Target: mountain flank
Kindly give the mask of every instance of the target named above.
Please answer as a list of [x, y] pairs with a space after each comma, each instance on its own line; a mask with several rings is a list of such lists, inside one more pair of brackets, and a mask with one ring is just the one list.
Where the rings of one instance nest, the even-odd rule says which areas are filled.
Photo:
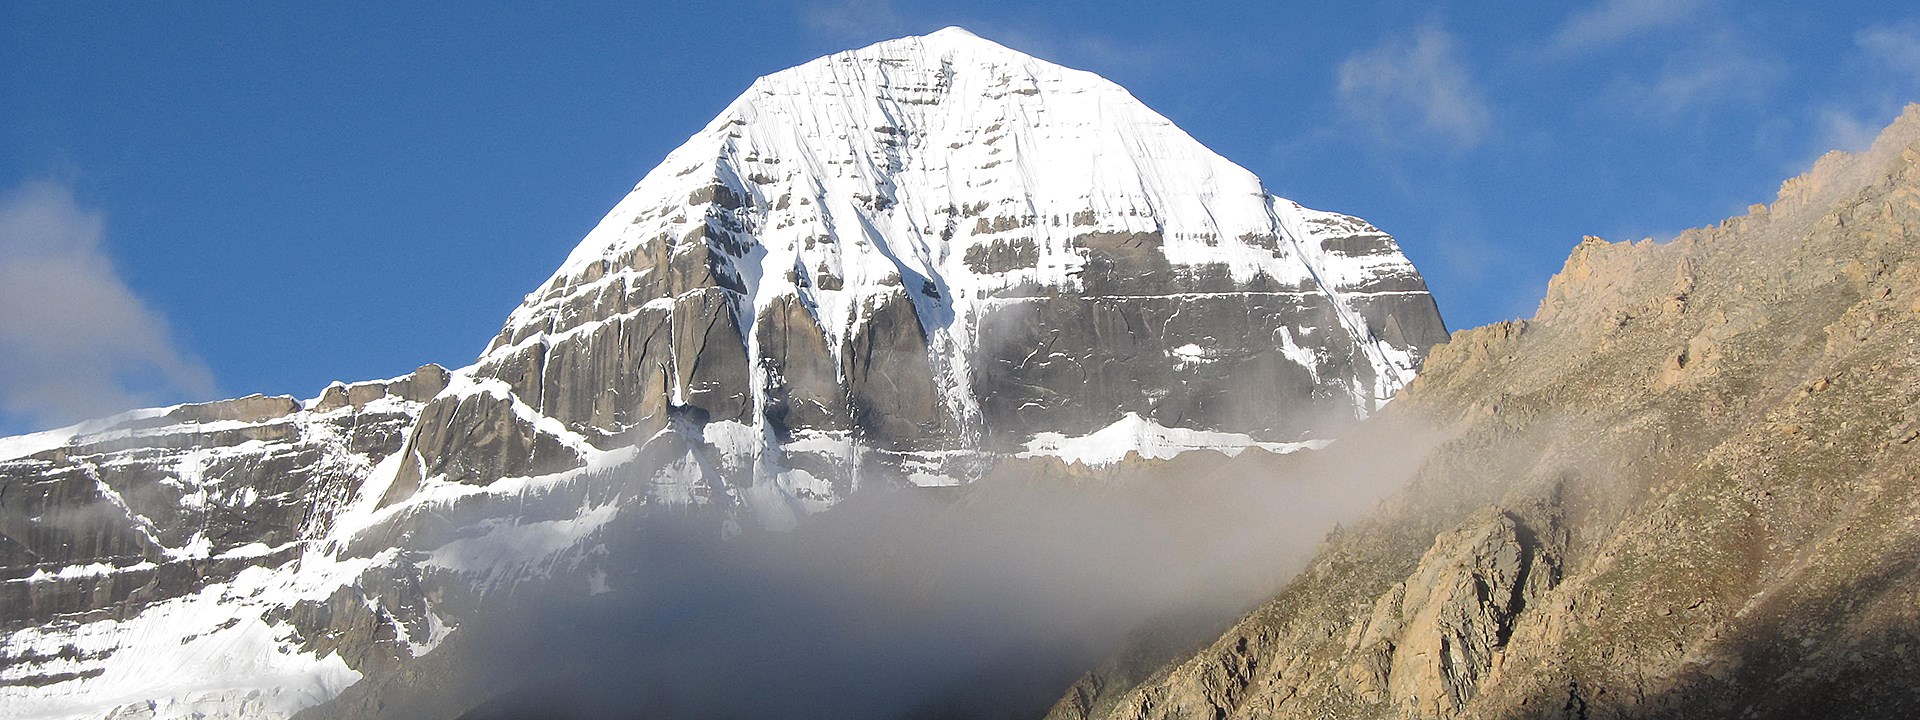
[[1920, 714], [1920, 257], [1920, 106], [1911, 106], [1865, 153], [1829, 153], [1808, 173], [1784, 184], [1775, 203], [1665, 243], [1586, 240], [1575, 249], [1534, 318], [1458, 332], [1431, 355], [1421, 375], [1392, 405], [1340, 442], [1377, 442], [1420, 427], [1448, 438], [1423, 456], [1412, 482], [1365, 516], [1332, 533], [1298, 579], [1217, 638], [1152, 671], [1117, 662], [1083, 677], [1053, 709], [1049, 718], [1894, 718]]

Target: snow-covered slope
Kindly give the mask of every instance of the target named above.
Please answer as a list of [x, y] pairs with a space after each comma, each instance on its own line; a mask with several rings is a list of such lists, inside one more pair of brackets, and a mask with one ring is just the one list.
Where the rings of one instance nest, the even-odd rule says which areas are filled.
[[[1110, 81], [1026, 56], [954, 28], [826, 57], [762, 79], [636, 185], [513, 315], [472, 372], [492, 398], [447, 397], [427, 412], [460, 431], [423, 435], [417, 450], [444, 462], [408, 471], [413, 476], [484, 477], [497, 467], [553, 469], [578, 464], [580, 442], [605, 450], [656, 434], [677, 416], [745, 443], [724, 448], [753, 487], [786, 498], [803, 511], [842, 496], [862, 475], [931, 482], [960, 473], [970, 451], [1016, 451], [1042, 432], [1085, 434], [1134, 413], [1166, 427], [1240, 433], [1260, 441], [1302, 441], [1321, 433], [1330, 420], [1363, 417], [1409, 380], [1424, 348], [1445, 335], [1423, 282], [1389, 237], [1361, 220], [1307, 209], [1267, 193], [1257, 177], [1212, 152]], [[518, 438], [518, 447], [472, 447], [456, 436], [521, 415], [557, 420], [563, 429]]]
[[[608, 317], [571, 312], [581, 296], [612, 286], [645, 285], [650, 268], [622, 259], [665, 237], [675, 239], [701, 232], [726, 235], [724, 271], [746, 297], [745, 312], [755, 318], [782, 297], [802, 296], [833, 347], [841, 347], [863, 317], [863, 300], [900, 291], [912, 301], [922, 325], [939, 330], [963, 357], [977, 338], [979, 320], [1001, 301], [1027, 300], [1023, 286], [1085, 291], [1092, 257], [1085, 236], [1104, 233], [1158, 235], [1159, 253], [1175, 271], [1220, 272], [1238, 289], [1263, 281], [1297, 291], [1334, 295], [1349, 329], [1381, 351], [1367, 357], [1378, 378], [1359, 399], [1364, 405], [1386, 399], [1413, 371], [1409, 350], [1380, 341], [1358, 317], [1363, 298], [1379, 293], [1420, 293], [1422, 289], [1374, 290], [1369, 285], [1412, 276], [1411, 266], [1389, 245], [1358, 256], [1325, 250], [1322, 240], [1379, 232], [1350, 218], [1310, 211], [1267, 193], [1257, 177], [1209, 150], [1109, 80], [1035, 59], [951, 27], [924, 37], [908, 38], [824, 58], [761, 79], [636, 186], [578, 246], [542, 292], [514, 312], [489, 358], [533, 338], [575, 332]], [[964, 374], [954, 375], [947, 402], [958, 412], [968, 411]], [[1022, 258], [1002, 264], [986, 261], [997, 250]], [[1132, 296], [1150, 288], [1111, 287], [1112, 294]]]
[[[713, 519], [715, 534], [785, 527], [865, 486], [966, 483], [996, 463], [1038, 454], [1094, 464], [1194, 450], [1290, 450], [1322, 444], [1329, 428], [1367, 415], [1409, 381], [1427, 346], [1445, 337], [1430, 296], [1391, 238], [1362, 221], [1274, 198], [1252, 174], [1210, 151], [1116, 85], [951, 29], [825, 57], [762, 79], [637, 184], [523, 304], [472, 367], [334, 388], [316, 400], [248, 399], [222, 413], [166, 409], [0, 443], [7, 608], [0, 645], [0, 714], [273, 717], [326, 699], [357, 678], [399, 667], [524, 583], [588, 594], [621, 590], [608, 539], [665, 508]], [[192, 668], [193, 683], [167, 681], [157, 667]]]
[[[399, 594], [377, 592], [403, 558], [395, 551], [355, 558], [334, 551], [328, 540], [350, 536], [368, 505], [356, 501], [365, 479], [399, 450], [422, 405], [445, 386], [446, 371], [431, 365], [398, 379], [332, 386], [311, 402], [261, 396], [140, 411], [0, 443], [0, 628], [0, 717], [96, 717], [120, 707], [123, 717], [277, 717], [326, 700], [371, 669], [429, 648], [438, 628], [428, 608]], [[353, 646], [325, 636], [358, 624], [368, 636], [384, 630], [390, 641]], [[341, 604], [341, 623], [315, 610]]]
[[[978, 349], [981, 320], [1002, 306], [1032, 300], [1036, 289], [1135, 297], [1152, 293], [1159, 277], [1107, 285], [1091, 235], [1145, 235], [1175, 276], [1211, 275], [1217, 288], [1326, 295], [1373, 376], [1352, 400], [1364, 412], [1409, 381], [1420, 348], [1404, 339], [1385, 339], [1368, 300], [1384, 295], [1426, 295], [1415, 271], [1384, 234], [1357, 219], [1311, 210], [1267, 193], [1257, 177], [1209, 150], [1120, 87], [1094, 74], [1053, 65], [953, 28], [831, 56], [763, 78], [641, 181], [574, 250], [545, 287], [514, 312], [486, 358], [501, 358], [530, 342], [553, 341], [615, 319], [582, 311], [594, 294], [654, 286], [657, 268], [632, 260], [660, 243], [706, 238], [724, 256], [715, 263], [720, 282], [742, 294], [742, 325], [750, 326], [784, 298], [799, 297], [835, 349], [844, 348], [878, 296], [905, 295], [936, 346], [962, 365], [946, 369], [943, 401], [956, 414], [976, 413], [964, 364]], [[664, 294], [647, 300], [664, 304], [678, 297]]]

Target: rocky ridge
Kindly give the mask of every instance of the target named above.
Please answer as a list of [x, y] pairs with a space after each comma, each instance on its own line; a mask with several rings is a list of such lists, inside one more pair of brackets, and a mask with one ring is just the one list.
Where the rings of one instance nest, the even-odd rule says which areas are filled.
[[[431, 365], [394, 380], [334, 385], [313, 401], [260, 396], [139, 411], [65, 430], [7, 439], [0, 450], [0, 600], [7, 634], [0, 642], [0, 684], [5, 686], [10, 711], [30, 715], [51, 710], [36, 703], [38, 690], [58, 699], [66, 687], [84, 685], [103, 709], [126, 703], [146, 704], [165, 715], [210, 703], [244, 713], [282, 712], [325, 699], [354, 677], [346, 663], [373, 668], [392, 664], [430, 647], [434, 621], [422, 602], [375, 603], [371, 597], [404, 598], [405, 580], [366, 561], [322, 562], [317, 541], [338, 536], [371, 507], [354, 499], [367, 474], [400, 450], [423, 404], [446, 386], [448, 372]], [[199, 674], [212, 681], [209, 687], [177, 687], [168, 680]], [[320, 644], [351, 649], [343, 653], [312, 652]], [[305, 577], [285, 570], [307, 565]]]
[[1460, 332], [1433, 354], [1405, 396], [1340, 444], [1382, 442], [1419, 429], [1450, 438], [1426, 454], [1411, 484], [1360, 520], [1328, 536], [1312, 564], [1288, 587], [1215, 640], [1150, 673], [1087, 677], [1053, 709], [1053, 718], [1906, 717], [1920, 711], [1920, 424], [1920, 272], [1912, 240], [1920, 234], [1920, 106], [1910, 106], [1867, 152], [1831, 154], [1746, 215], [1660, 243], [1610, 243], [1590, 237], [1575, 249], [1534, 318]]

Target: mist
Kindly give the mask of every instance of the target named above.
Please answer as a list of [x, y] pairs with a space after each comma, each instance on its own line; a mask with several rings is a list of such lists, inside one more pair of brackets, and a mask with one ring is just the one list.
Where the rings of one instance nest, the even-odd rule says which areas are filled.
[[1420, 454], [1436, 440], [1430, 433], [1407, 432], [1381, 448], [1338, 443], [1325, 450], [1278, 457], [1254, 450], [1233, 461], [1211, 452], [1093, 471], [1052, 462], [1012, 462], [970, 486], [866, 491], [784, 533], [751, 532], [722, 541], [714, 513], [658, 511], [605, 536], [611, 593], [522, 593], [468, 624], [408, 673], [410, 688], [383, 696], [380, 716], [492, 718], [1038, 718], [1083, 673], [1118, 655], [1155, 664], [1212, 637], [1287, 582], [1334, 523], [1356, 516], [1409, 478]]

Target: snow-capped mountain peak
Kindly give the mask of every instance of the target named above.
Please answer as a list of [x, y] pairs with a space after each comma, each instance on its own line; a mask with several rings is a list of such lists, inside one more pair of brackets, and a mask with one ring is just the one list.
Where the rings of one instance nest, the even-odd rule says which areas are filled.
[[[926, 371], [940, 407], [934, 420], [943, 449], [999, 439], [1014, 447], [1041, 429], [1061, 429], [1042, 402], [1010, 417], [982, 404], [978, 377], [1004, 358], [981, 356], [982, 346], [996, 344], [990, 318], [1009, 310], [1030, 311], [1059, 301], [1128, 303], [1150, 298], [1215, 302], [1256, 292], [1326, 317], [1274, 321], [1250, 350], [1267, 347], [1284, 325], [1300, 372], [1363, 415], [1409, 381], [1421, 347], [1437, 339], [1440, 325], [1418, 276], [1386, 235], [1354, 218], [1312, 211], [1268, 194], [1256, 176], [1208, 149], [1120, 87], [1094, 74], [1042, 61], [954, 28], [832, 55], [762, 78], [643, 179], [573, 251], [551, 279], [514, 312], [481, 364], [525, 365], [530, 352], [594, 331], [614, 319], [666, 312], [700, 294], [726, 292], [732, 324], [745, 346], [751, 396], [732, 417], [759, 427], [780, 383], [755, 330], [772, 314], [802, 310], [833, 368], [845, 369], [860, 334], [894, 302], [907, 303], [924, 339]], [[1276, 408], [1280, 414], [1210, 427], [1294, 440], [1312, 432], [1302, 408]], [[1216, 424], [1175, 403], [1133, 408], [1168, 424]], [[1219, 344], [1206, 328], [1166, 325], [1162, 331], [1201, 347]], [[1066, 429], [1102, 427], [1130, 409], [1116, 401]], [[699, 390], [680, 377], [667, 388], [670, 405], [696, 405]], [[640, 424], [629, 418], [592, 426], [585, 434], [615, 433]], [[1320, 367], [1350, 361], [1364, 377], [1342, 370]]]
[[[1333, 425], [1367, 415], [1405, 384], [1444, 329], [1423, 282], [1388, 236], [1357, 218], [1315, 211], [1269, 194], [1255, 175], [1211, 151], [1117, 85], [950, 28], [828, 56], [760, 79], [635, 185], [516, 311], [473, 366], [330, 388], [311, 402], [261, 397], [154, 411], [0, 444], [0, 473], [31, 557], [0, 578], [0, 594], [27, 610], [0, 629], [0, 702], [50, 715], [275, 716], [333, 697], [344, 684], [409, 663], [520, 584], [605, 593], [619, 535], [656, 513], [680, 512], [714, 521], [714, 535], [786, 527], [867, 487], [968, 483], [998, 464], [1043, 456], [1092, 465], [1199, 450], [1288, 452], [1323, 445]], [[165, 666], [192, 667], [191, 686], [151, 679]], [[69, 505], [104, 508], [79, 524], [57, 522]], [[239, 647], [238, 661], [205, 655]]]

